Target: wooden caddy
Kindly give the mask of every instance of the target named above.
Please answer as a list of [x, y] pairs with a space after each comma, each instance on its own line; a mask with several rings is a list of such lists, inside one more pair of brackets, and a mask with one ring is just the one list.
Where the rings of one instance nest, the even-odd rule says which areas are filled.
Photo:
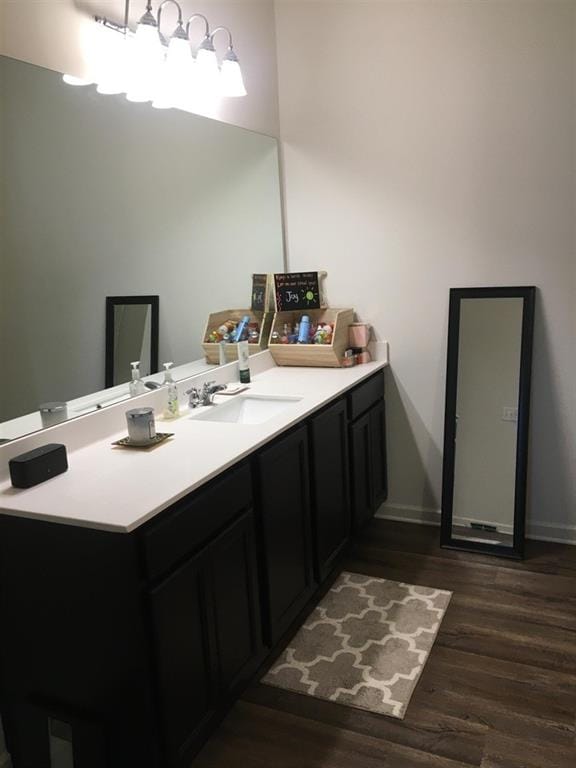
[[[348, 347], [348, 326], [354, 321], [354, 309], [319, 309], [277, 312], [271, 327], [269, 349], [277, 365], [288, 366], [334, 367], [341, 367], [345, 351]], [[308, 315], [312, 324], [334, 322], [334, 331], [331, 344], [286, 344], [272, 342], [271, 338], [274, 330], [281, 334], [285, 323], [293, 324], [301, 319], [302, 315]]]
[[[250, 322], [258, 322], [260, 329], [260, 335], [258, 343], [249, 343], [249, 350], [250, 355], [263, 351], [267, 348], [273, 316], [272, 312], [254, 312], [249, 309], [227, 309], [209, 315], [203, 338], [202, 346], [208, 363], [219, 364], [219, 344], [206, 341], [210, 333], [219, 327], [228, 319], [239, 321], [247, 314], [250, 318]], [[237, 343], [225, 343], [226, 361], [231, 362], [238, 360]]]

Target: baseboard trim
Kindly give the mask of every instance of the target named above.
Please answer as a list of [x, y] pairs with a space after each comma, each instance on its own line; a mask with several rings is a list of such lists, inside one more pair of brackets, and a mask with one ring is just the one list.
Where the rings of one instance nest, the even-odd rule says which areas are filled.
[[428, 508], [423, 508], [414, 506], [397, 504], [393, 505], [383, 504], [377, 511], [375, 517], [401, 522], [409, 522], [426, 525], [435, 526], [439, 526], [441, 517], [439, 510]]
[[[394, 521], [436, 526], [440, 526], [441, 514], [440, 510], [407, 505], [393, 504], [385, 504], [380, 507], [376, 514], [377, 518], [386, 519]], [[528, 521], [526, 538], [533, 540], [545, 541], [555, 543], [576, 545], [576, 526], [563, 525], [537, 521]]]

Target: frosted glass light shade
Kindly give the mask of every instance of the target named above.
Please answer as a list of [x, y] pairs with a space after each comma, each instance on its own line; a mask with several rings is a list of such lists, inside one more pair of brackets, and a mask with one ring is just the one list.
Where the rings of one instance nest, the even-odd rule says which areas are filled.
[[128, 58], [130, 41], [128, 37], [112, 30], [103, 29], [96, 65], [96, 74], [97, 92], [108, 95], [124, 93], [128, 87]]
[[198, 88], [209, 91], [218, 91], [220, 84], [219, 80], [220, 76], [220, 72], [215, 51], [200, 47], [196, 55], [196, 62], [197, 84]]
[[237, 60], [224, 58], [222, 62], [220, 76], [220, 85], [221, 95], [227, 97], [241, 97], [247, 95], [247, 92], [244, 83], [240, 66]]
[[139, 23], [134, 38], [131, 42], [128, 66], [128, 85], [126, 97], [129, 101], [144, 102], [152, 100], [156, 93], [162, 63], [164, 56], [158, 34], [157, 26]]
[[177, 106], [185, 100], [187, 90], [194, 85], [195, 67], [188, 40], [180, 37], [172, 37], [169, 43], [165, 60], [161, 68], [157, 91], [152, 105], [157, 108], [168, 108]]
[[157, 57], [161, 52], [161, 45], [158, 33], [158, 28], [156, 24], [138, 23], [134, 38], [134, 42], [137, 49], [143, 56]]

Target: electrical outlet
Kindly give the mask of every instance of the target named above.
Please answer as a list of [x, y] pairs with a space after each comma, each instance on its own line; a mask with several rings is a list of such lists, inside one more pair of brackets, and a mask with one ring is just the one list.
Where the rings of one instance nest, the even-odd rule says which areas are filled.
[[502, 411], [502, 420], [510, 422], [517, 422], [518, 418], [518, 408], [510, 406], [503, 406]]

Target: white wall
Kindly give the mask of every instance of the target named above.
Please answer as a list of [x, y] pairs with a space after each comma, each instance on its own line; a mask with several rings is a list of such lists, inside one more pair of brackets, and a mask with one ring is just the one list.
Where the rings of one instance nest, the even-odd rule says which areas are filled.
[[281, 133], [284, 148], [288, 253], [290, 269], [325, 268], [331, 304], [355, 307], [391, 345], [391, 374], [388, 379], [390, 482], [389, 512], [425, 516], [424, 510], [440, 509], [448, 292], [452, 286], [523, 284], [538, 286], [529, 480], [529, 519], [539, 535], [576, 535], [560, 526], [576, 526], [576, 382], [575, 115], [575, 51], [576, 3], [548, 0], [536, 2], [458, 1], [309, 2], [280, 0], [276, 4]]
[[[124, 0], [0, 0], [0, 53], [57, 71], [83, 77], [86, 73], [87, 48], [94, 24], [90, 18], [96, 14], [108, 17], [117, 22], [123, 21]], [[238, 99], [224, 99], [217, 108], [207, 115], [227, 122], [274, 136], [278, 135], [278, 114], [274, 12], [273, 0], [180, 0], [186, 18], [192, 13], [198, 12], [206, 15], [212, 28], [221, 25], [228, 26], [232, 32], [236, 51], [242, 65], [248, 96]], [[130, 24], [133, 28], [144, 11], [145, 0], [131, 0]], [[168, 5], [163, 14], [163, 26], [167, 30], [174, 26], [174, 9]], [[225, 49], [225, 39], [216, 39], [215, 45], [220, 53]], [[198, 43], [201, 38], [202, 25], [198, 24]], [[195, 40], [196, 30], [192, 27], [191, 37]], [[154, 9], [160, 3], [154, 0]]]

